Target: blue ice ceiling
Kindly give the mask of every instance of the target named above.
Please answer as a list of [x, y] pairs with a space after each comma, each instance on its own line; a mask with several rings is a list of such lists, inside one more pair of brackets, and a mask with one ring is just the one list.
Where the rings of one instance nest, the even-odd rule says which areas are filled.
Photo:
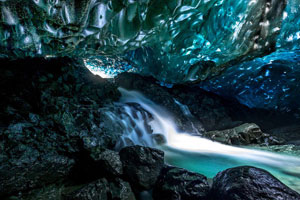
[[203, 82], [199, 84], [203, 88], [229, 98], [233, 97], [242, 103], [250, 107], [262, 108], [278, 110], [286, 112], [300, 112], [300, 0], [289, 0], [283, 14], [283, 20], [280, 33], [277, 38], [276, 47], [276, 51], [266, 56], [237, 64], [229, 67], [219, 75]]
[[200, 83], [200, 86], [205, 89], [229, 98], [235, 97], [240, 102], [250, 107], [252, 107], [277, 110], [285, 112], [300, 112], [300, 53], [299, 49], [294, 51], [278, 51], [262, 58], [258, 58], [253, 60], [229, 67], [222, 74], [204, 82]]

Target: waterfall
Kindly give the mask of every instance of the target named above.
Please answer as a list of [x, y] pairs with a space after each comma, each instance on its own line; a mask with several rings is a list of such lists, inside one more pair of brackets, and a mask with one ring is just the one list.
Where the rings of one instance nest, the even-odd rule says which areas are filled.
[[[124, 130], [123, 136], [117, 146], [118, 149], [124, 146], [136, 144], [141, 145], [159, 148], [165, 151], [167, 162], [175, 165], [195, 171], [201, 172], [209, 176], [215, 174], [220, 170], [231, 167], [242, 165], [250, 165], [267, 169], [289, 186], [298, 190], [300, 189], [299, 181], [300, 175], [300, 158], [296, 157], [263, 151], [226, 145], [187, 133], [178, 131], [175, 124], [172, 116], [167, 110], [148, 99], [140, 93], [136, 91], [129, 91], [122, 88], [118, 88], [122, 95], [121, 100], [115, 105], [123, 107], [123, 113], [118, 115], [109, 113], [114, 116], [115, 120], [119, 120], [123, 124]], [[175, 103], [179, 104], [183, 110], [187, 115], [191, 115], [188, 107], [175, 101]], [[162, 146], [157, 140], [157, 136], [163, 137], [165, 142]], [[203, 165], [208, 166], [212, 165], [211, 169], [204, 169]]]

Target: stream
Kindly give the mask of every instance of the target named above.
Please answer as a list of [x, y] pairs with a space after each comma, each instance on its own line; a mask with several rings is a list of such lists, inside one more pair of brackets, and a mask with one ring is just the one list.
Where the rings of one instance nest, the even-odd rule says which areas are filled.
[[[123, 124], [124, 130], [123, 135], [116, 148], [120, 148], [133, 144], [159, 148], [165, 152], [165, 159], [166, 163], [205, 175], [210, 179], [214, 177], [219, 172], [228, 168], [247, 165], [262, 168], [268, 171], [284, 183], [296, 191], [300, 192], [300, 158], [293, 156], [265, 151], [226, 145], [187, 133], [178, 131], [175, 124], [172, 116], [167, 110], [148, 99], [142, 94], [136, 91], [129, 91], [122, 88], [118, 88], [122, 95], [121, 100], [115, 104], [124, 107], [124, 113], [120, 115], [109, 113], [110, 117]], [[164, 144], [158, 144], [154, 138], [164, 138]], [[185, 112], [190, 113], [187, 109]]]

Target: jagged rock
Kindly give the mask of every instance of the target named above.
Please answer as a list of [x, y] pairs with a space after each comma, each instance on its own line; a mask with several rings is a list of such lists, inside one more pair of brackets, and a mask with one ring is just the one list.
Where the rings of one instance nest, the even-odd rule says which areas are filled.
[[281, 144], [284, 142], [281, 140], [276, 138], [269, 135], [270, 134], [263, 133], [259, 127], [256, 124], [252, 123], [246, 123], [234, 128], [220, 131], [212, 131], [205, 133], [205, 136], [213, 140], [223, 143], [228, 144], [239, 145], [260, 144], [267, 144], [265, 145], [274, 144]]
[[20, 191], [29, 190], [67, 178], [75, 166], [81, 165], [82, 159], [79, 155], [90, 156], [107, 148], [113, 148], [121, 133], [111, 131], [111, 124], [105, 121], [104, 113], [100, 111], [103, 105], [109, 104], [119, 98], [120, 94], [114, 84], [94, 75], [79, 62], [66, 58], [58, 59], [27, 59], [16, 61], [1, 60], [0, 77], [0, 92], [1, 96], [0, 107], [1, 112], [0, 143], [0, 196]]
[[123, 200], [135, 200], [135, 197], [131, 189], [130, 184], [120, 179], [117, 179], [111, 182], [103, 178], [96, 181], [87, 185], [85, 185], [81, 188], [72, 192], [69, 194], [65, 195], [65, 200], [108, 200], [112, 199]]
[[121, 160], [123, 164], [123, 168], [124, 174], [129, 181], [136, 189], [141, 190], [146, 190], [151, 189], [154, 185], [157, 179], [164, 164], [164, 152], [160, 151], [160, 150], [147, 147], [137, 146], [124, 147], [126, 148], [121, 149], [120, 154]]
[[169, 200], [186, 200], [193, 199], [204, 200], [208, 199], [209, 190], [210, 188], [207, 181], [206, 177], [200, 174], [190, 172], [184, 169], [179, 168], [170, 166], [165, 166], [162, 170], [153, 191], [153, 198], [156, 200], [162, 200], [160, 199]]
[[94, 155], [93, 154], [91, 155], [94, 160], [98, 163], [100, 168], [104, 170], [106, 174], [107, 173], [115, 176], [119, 176], [123, 174], [123, 168], [122, 163], [119, 156], [118, 152], [106, 149], [102, 153]]
[[296, 192], [286, 186], [268, 172], [262, 169], [246, 166], [231, 168], [223, 171], [219, 173], [214, 177], [211, 191], [212, 199], [215, 200], [256, 200], [277, 199], [296, 200], [300, 199], [300, 195]]

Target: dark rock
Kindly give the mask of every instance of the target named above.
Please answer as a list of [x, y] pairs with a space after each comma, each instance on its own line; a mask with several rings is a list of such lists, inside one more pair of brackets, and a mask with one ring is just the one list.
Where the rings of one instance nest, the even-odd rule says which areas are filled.
[[169, 200], [186, 200], [195, 199], [204, 200], [208, 199], [209, 190], [210, 188], [207, 181], [206, 177], [200, 174], [190, 172], [184, 169], [179, 168], [170, 166], [165, 166], [162, 170], [153, 191], [153, 198], [156, 200], [162, 200], [160, 199]]
[[151, 189], [154, 185], [157, 179], [164, 164], [164, 152], [160, 151], [160, 150], [147, 147], [137, 146], [129, 146], [131, 147], [126, 147], [121, 150], [120, 153], [121, 160], [123, 164], [123, 168], [124, 174], [129, 181], [136, 189], [141, 190], [146, 190]]
[[161, 134], [153, 134], [152, 137], [156, 143], [156, 144], [161, 145], [161, 144], [165, 144], [167, 141], [165, 136]]
[[51, 184], [44, 187], [31, 190], [27, 192], [21, 192], [17, 193], [14, 195], [6, 198], [5, 200], [62, 200], [62, 195], [64, 192], [64, 190], [70, 189], [65, 187], [64, 185], [55, 184]]
[[52, 183], [61, 179], [65, 177], [69, 174], [71, 168], [74, 164], [74, 160], [71, 160], [70, 158], [59, 155], [52, 154], [52, 155], [47, 154], [41, 155], [35, 150], [31, 150], [27, 147], [24, 148], [28, 149], [23, 153], [21, 158], [17, 159], [12, 159], [8, 161], [1, 162], [0, 171], [0, 196], [6, 194], [14, 193], [14, 192], [26, 190], [44, 186], [44, 185]]
[[239, 145], [260, 144], [271, 145], [278, 144], [282, 144], [283, 142], [282, 140], [275, 138], [277, 137], [272, 137], [268, 134], [262, 132], [261, 130], [256, 124], [252, 123], [246, 123], [234, 128], [220, 131], [211, 131], [204, 133], [205, 137], [209, 138], [216, 141], [226, 144]]
[[123, 168], [122, 163], [120, 159], [120, 157], [118, 153], [114, 151], [106, 149], [102, 153], [95, 155], [92, 154], [92, 158], [99, 164], [100, 168], [104, 170], [107, 173], [116, 176], [122, 175], [123, 173]]
[[284, 127], [276, 128], [269, 130], [268, 129], [268, 133], [277, 137], [285, 139], [287, 144], [293, 144], [299, 146], [300, 146], [300, 125], [298, 124], [295, 125], [285, 126]]
[[264, 200], [271, 199], [298, 200], [300, 199], [300, 195], [296, 192], [289, 188], [268, 172], [262, 169], [246, 166], [241, 167], [231, 168], [218, 173], [214, 178], [211, 191], [212, 199], [217, 200]]
[[187, 106], [196, 119], [200, 121], [206, 131], [230, 129], [240, 125], [244, 123], [254, 123], [261, 127], [263, 131], [269, 133], [269, 131], [265, 131], [276, 127], [289, 126], [293, 124], [299, 124], [298, 120], [292, 113], [285, 113], [278, 110], [270, 110], [250, 108], [246, 106], [241, 104], [235, 99], [233, 99], [228, 96], [224, 98], [214, 93], [203, 90], [196, 85], [174, 85], [174, 87], [167, 90], [169, 93], [180, 102], [181, 102]]
[[[117, 100], [120, 96], [116, 85], [93, 74], [79, 62], [67, 58], [49, 59], [37, 58], [14, 61], [1, 60], [0, 77], [0, 92], [1, 96], [0, 107], [1, 112], [0, 133], [0, 197], [12, 193], [29, 190], [67, 179], [75, 166], [83, 166], [82, 162], [87, 161], [81, 158], [101, 153], [105, 148], [113, 148], [122, 132], [113, 132], [109, 121], [105, 121], [105, 113], [100, 111], [103, 107]], [[89, 158], [91, 163], [96, 162]], [[91, 174], [94, 169], [90, 168]], [[96, 179], [100, 177], [92, 177]]]
[[74, 191], [69, 194], [65, 195], [64, 199], [69, 200], [112, 200], [110, 199], [119, 200], [135, 200], [135, 197], [133, 193], [129, 184], [120, 179], [117, 179], [112, 182], [108, 182], [107, 180], [103, 178], [96, 181], [87, 185], [85, 185], [79, 189]]

